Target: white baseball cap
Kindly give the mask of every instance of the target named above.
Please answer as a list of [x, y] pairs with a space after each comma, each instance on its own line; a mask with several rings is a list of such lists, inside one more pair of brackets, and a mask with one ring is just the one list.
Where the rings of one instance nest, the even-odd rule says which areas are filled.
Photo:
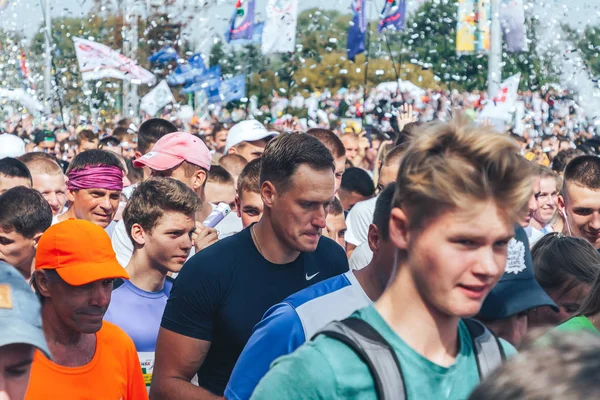
[[21, 156], [25, 154], [25, 143], [22, 139], [15, 135], [6, 133], [4, 134], [0, 134], [0, 159], [7, 157], [17, 157]]
[[232, 127], [229, 131], [226, 139], [225, 154], [228, 153], [229, 149], [243, 142], [255, 141], [278, 135], [278, 132], [272, 131], [268, 131], [263, 124], [256, 120], [246, 120], [238, 123]]

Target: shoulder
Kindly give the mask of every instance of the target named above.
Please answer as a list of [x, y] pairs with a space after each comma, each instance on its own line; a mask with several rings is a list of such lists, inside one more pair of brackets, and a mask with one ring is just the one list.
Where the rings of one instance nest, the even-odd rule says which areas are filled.
[[116, 348], [120, 347], [123, 349], [127, 350], [131, 348], [135, 350], [135, 346], [133, 340], [127, 335], [123, 329], [112, 323], [104, 320], [102, 326], [102, 327], [98, 333], [98, 338], [104, 343], [108, 346], [112, 348]]
[[365, 218], [373, 215], [376, 203], [378, 197], [373, 197], [373, 198], [359, 202], [351, 209], [348, 215], [348, 218], [355, 218], [360, 219]]
[[335, 345], [335, 341], [324, 337], [319, 337], [316, 341], [307, 343], [291, 354], [279, 358], [272, 364], [271, 368], [258, 385], [253, 394], [252, 399], [291, 398], [315, 399], [330, 398], [337, 398], [337, 374], [341, 372], [334, 369], [330, 362], [328, 348], [329, 343]]

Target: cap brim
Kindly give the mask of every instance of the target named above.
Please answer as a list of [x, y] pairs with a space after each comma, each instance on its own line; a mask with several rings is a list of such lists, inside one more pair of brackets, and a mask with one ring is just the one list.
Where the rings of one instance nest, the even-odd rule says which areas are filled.
[[229, 149], [243, 142], [251, 142], [274, 137], [279, 135], [280, 133], [276, 131], [269, 131], [265, 132], [259, 132], [251, 134], [239, 141], [235, 143], [231, 143], [226, 145], [224, 152], [226, 153], [230, 150]]
[[158, 171], [162, 171], [170, 169], [175, 167], [182, 163], [185, 160], [183, 158], [161, 153], [154, 152], [151, 156], [147, 154], [133, 161], [133, 166], [137, 168], [141, 168], [145, 166]]
[[63, 280], [70, 285], [75, 286], [81, 286], [93, 282], [106, 279], [113, 279], [118, 278], [129, 279], [129, 275], [121, 265], [116, 260], [99, 263], [89, 264], [80, 264], [73, 266], [57, 268], [56, 271]]
[[534, 279], [526, 279], [524, 280], [512, 280], [502, 281], [498, 283], [486, 298], [478, 315], [481, 319], [488, 320], [492, 320], [503, 319], [540, 306], [550, 306], [557, 313], [559, 309], [550, 297]]
[[43, 331], [40, 327], [36, 327], [18, 318], [2, 318], [0, 325], [0, 347], [13, 344], [26, 344], [31, 345], [42, 351], [47, 358], [52, 359]]

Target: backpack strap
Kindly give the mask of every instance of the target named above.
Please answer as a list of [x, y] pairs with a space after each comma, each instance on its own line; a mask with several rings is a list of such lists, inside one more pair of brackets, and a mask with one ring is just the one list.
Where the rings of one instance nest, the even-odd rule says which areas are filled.
[[473, 350], [474, 350], [480, 381], [488, 376], [506, 360], [506, 356], [502, 345], [497, 337], [483, 324], [478, 320], [470, 319], [463, 319], [471, 337]]
[[341, 342], [353, 350], [368, 367], [373, 379], [378, 400], [406, 400], [407, 396], [406, 390], [399, 361], [393, 349], [385, 339], [368, 323], [360, 319], [350, 317], [342, 321], [335, 321], [330, 323], [314, 335], [312, 339], [322, 334]]

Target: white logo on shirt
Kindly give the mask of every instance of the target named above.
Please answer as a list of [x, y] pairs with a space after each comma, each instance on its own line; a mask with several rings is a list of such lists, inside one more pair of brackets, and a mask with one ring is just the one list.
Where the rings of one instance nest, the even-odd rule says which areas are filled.
[[320, 271], [314, 274], [309, 276], [308, 274], [305, 275], [306, 281], [310, 281], [311, 280], [315, 277], [320, 273]]
[[513, 238], [509, 241], [508, 246], [508, 254], [506, 267], [505, 272], [509, 274], [511, 273], [516, 275], [526, 269], [525, 258], [525, 248], [524, 243]]

